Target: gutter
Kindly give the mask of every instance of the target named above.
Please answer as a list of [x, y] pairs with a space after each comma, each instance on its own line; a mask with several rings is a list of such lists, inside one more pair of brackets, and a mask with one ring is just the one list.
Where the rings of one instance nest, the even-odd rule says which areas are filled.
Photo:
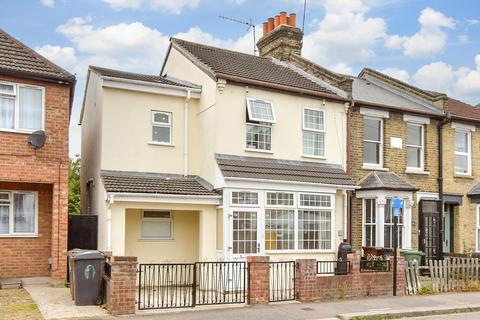
[[190, 88], [179, 86], [165, 84], [156, 82], [152, 82], [137, 80], [119, 78], [106, 76], [99, 76], [104, 80], [116, 82], [133, 84], [145, 86], [149, 86], [163, 88], [176, 90], [180, 91], [184, 91], [188, 92], [188, 91], [196, 93], [201, 93], [201, 89], [199, 88]]
[[329, 184], [310, 182], [295, 181], [285, 180], [260, 179], [254, 178], [230, 177], [224, 177], [225, 182], [226, 181], [236, 181], [259, 182], [264, 182], [282, 184], [308, 185], [313, 186], [317, 186], [331, 188], [347, 190], [353, 190], [360, 189], [360, 186], [354, 185], [341, 185]]

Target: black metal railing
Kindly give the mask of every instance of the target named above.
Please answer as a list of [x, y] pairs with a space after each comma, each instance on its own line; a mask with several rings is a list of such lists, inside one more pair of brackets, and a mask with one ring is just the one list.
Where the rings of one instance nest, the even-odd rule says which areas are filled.
[[387, 272], [391, 271], [390, 269], [390, 265], [389, 260], [360, 260], [360, 272]]
[[336, 261], [317, 261], [317, 274], [326, 275], [345, 275], [350, 273], [351, 271], [351, 264], [349, 260], [338, 260]]
[[284, 261], [280, 262], [269, 262], [269, 272], [270, 284], [269, 301], [272, 302], [295, 300], [295, 261]]

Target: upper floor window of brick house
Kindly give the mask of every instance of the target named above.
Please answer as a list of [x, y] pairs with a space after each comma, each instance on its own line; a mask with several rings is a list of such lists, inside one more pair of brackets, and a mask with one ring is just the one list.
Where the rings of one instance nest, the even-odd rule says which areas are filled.
[[471, 175], [471, 132], [466, 130], [462, 130], [457, 128], [455, 132], [455, 173], [458, 174]]
[[269, 101], [249, 98], [247, 101], [247, 112], [246, 135], [246, 150], [265, 151], [271, 151], [272, 139], [272, 124], [276, 122], [273, 104]]
[[0, 236], [31, 236], [37, 234], [38, 225], [37, 224], [38, 217], [37, 210], [37, 195], [35, 192], [13, 191], [0, 191]]
[[422, 170], [424, 169], [424, 126], [420, 124], [408, 123], [407, 126], [407, 168], [411, 169]]
[[152, 111], [152, 142], [160, 144], [172, 144], [172, 114], [169, 112]]
[[310, 108], [303, 108], [303, 154], [309, 156], [324, 157], [325, 151], [325, 114], [323, 110], [314, 109]]
[[365, 165], [382, 166], [383, 164], [383, 119], [368, 117], [364, 117], [364, 125], [363, 148], [363, 152], [364, 154], [363, 161]]
[[20, 84], [1, 82], [0, 85], [0, 130], [27, 132], [44, 129], [44, 88], [35, 86]]

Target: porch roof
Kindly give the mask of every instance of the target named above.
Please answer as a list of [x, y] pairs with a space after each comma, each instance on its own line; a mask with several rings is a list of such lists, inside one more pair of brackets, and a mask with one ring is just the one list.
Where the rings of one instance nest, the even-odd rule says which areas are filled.
[[351, 177], [338, 165], [299, 161], [260, 158], [254, 157], [245, 157], [220, 154], [216, 154], [217, 163], [224, 177], [231, 178], [240, 178], [264, 180], [290, 181], [323, 184], [350, 187], [355, 187], [356, 185]]
[[479, 197], [480, 195], [480, 182], [478, 183], [477, 183], [468, 191], [467, 195], [470, 197]]
[[416, 191], [420, 189], [418, 188], [406, 180], [402, 178], [393, 172], [372, 172], [359, 182], [360, 190], [388, 190], [411, 191]]
[[104, 186], [107, 192], [128, 193], [151, 194], [191, 195], [206, 196], [217, 196], [219, 195], [208, 182], [197, 176], [187, 176], [171, 174], [147, 173], [140, 172], [118, 171], [102, 170], [101, 175]]

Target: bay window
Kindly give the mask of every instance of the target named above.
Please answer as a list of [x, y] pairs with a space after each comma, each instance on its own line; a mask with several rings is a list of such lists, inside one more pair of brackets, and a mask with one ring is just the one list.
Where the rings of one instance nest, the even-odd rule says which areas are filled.
[[364, 199], [364, 221], [363, 225], [364, 231], [365, 246], [376, 246], [376, 199]]
[[0, 236], [31, 236], [36, 234], [38, 229], [37, 222], [38, 218], [37, 209], [37, 196], [35, 192], [13, 191], [0, 191]]
[[420, 124], [407, 123], [407, 167], [412, 169], [423, 170], [424, 168], [424, 126]]
[[[391, 198], [387, 198], [384, 213], [384, 243], [383, 247], [388, 248], [393, 248], [394, 232], [394, 216], [393, 211], [391, 205]], [[403, 248], [403, 209], [401, 209], [402, 213], [398, 219], [398, 241], [397, 239], [398, 248]]]
[[308, 156], [312, 156], [323, 157], [325, 149], [325, 118], [323, 110], [319, 110], [307, 108], [303, 108], [303, 154]]
[[471, 131], [456, 129], [455, 134], [455, 174], [471, 175]]
[[270, 102], [265, 100], [253, 99], [247, 98], [247, 112], [246, 135], [246, 150], [271, 151], [272, 137], [272, 124], [276, 122], [273, 104]]
[[363, 151], [364, 155], [363, 160], [364, 164], [378, 166], [382, 166], [383, 150], [383, 120], [378, 118], [364, 117], [364, 122]]
[[0, 85], [0, 130], [11, 130], [25, 132], [30, 132], [44, 129], [44, 88], [28, 85], [1, 82]]

